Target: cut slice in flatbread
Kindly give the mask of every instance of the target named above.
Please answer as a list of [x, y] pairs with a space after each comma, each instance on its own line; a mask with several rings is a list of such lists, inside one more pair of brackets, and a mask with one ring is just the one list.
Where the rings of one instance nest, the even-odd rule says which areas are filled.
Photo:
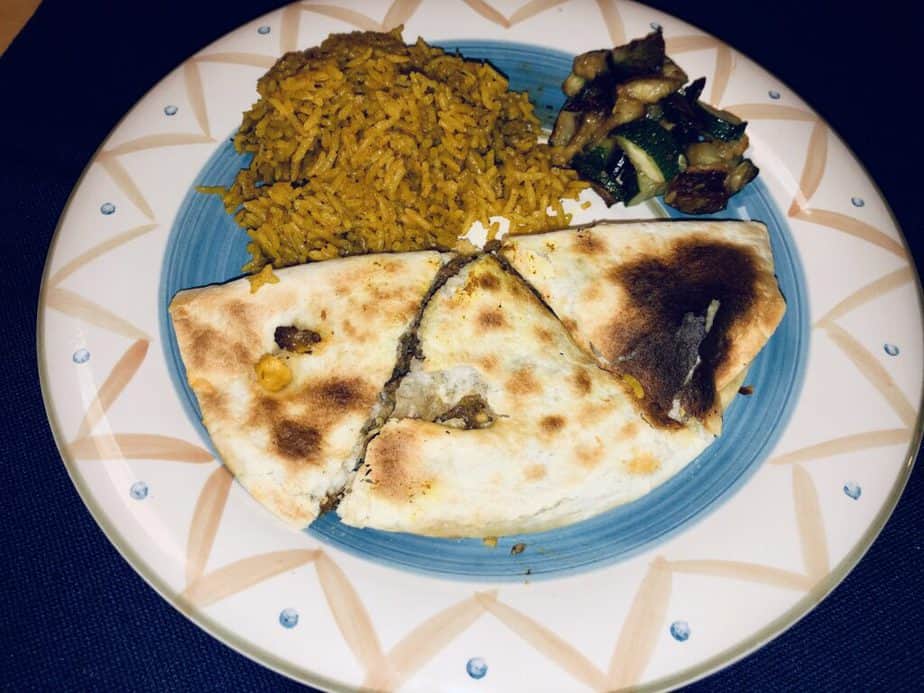
[[394, 416], [368, 444], [365, 459], [337, 510], [345, 524], [437, 536], [491, 536], [538, 531], [578, 521], [645, 494], [694, 459], [714, 438], [698, 423], [671, 429], [655, 428], [645, 423], [629, 386], [601, 368], [573, 342], [559, 321], [520, 280], [504, 270], [493, 256], [482, 256], [466, 266], [436, 292], [424, 310], [418, 331], [419, 355], [397, 389]]
[[705, 221], [607, 222], [585, 228], [506, 238], [498, 253], [537, 291], [587, 353], [594, 354], [601, 366], [622, 376], [638, 389], [647, 420], [655, 426], [673, 426], [694, 417], [718, 434], [723, 407], [728, 404], [749, 365], [779, 325], [786, 308], [777, 284], [767, 229], [759, 222]]
[[175, 297], [170, 310], [189, 383], [198, 400], [204, 423], [223, 461], [254, 497], [290, 525], [303, 528], [316, 517], [323, 502], [341, 492], [362, 453], [367, 431], [379, 416], [387, 415], [381, 394], [411, 340], [401, 338], [413, 328], [423, 301], [444, 261], [435, 252], [355, 257], [277, 270], [278, 283], [265, 285], [252, 295], [248, 279], [182, 292]]

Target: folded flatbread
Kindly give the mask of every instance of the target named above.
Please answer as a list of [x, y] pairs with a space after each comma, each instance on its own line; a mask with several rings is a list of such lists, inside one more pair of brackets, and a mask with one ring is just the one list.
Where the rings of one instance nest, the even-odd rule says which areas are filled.
[[352, 257], [280, 270], [277, 281], [252, 294], [247, 279], [178, 293], [170, 309], [188, 379], [215, 447], [242, 485], [259, 501], [292, 526], [305, 527], [325, 508], [335, 506], [345, 524], [437, 536], [491, 536], [538, 531], [578, 521], [639, 497], [677, 473], [712, 441], [721, 428], [721, 416], [749, 365], [779, 324], [786, 307], [776, 283], [766, 227], [754, 222], [618, 222], [507, 239], [494, 255], [466, 258], [427, 252]]
[[224, 462], [256, 499], [291, 526], [304, 527], [316, 517], [322, 504], [340, 493], [361, 456], [366, 433], [382, 413], [381, 394], [408, 342], [401, 337], [412, 329], [423, 301], [444, 260], [434, 252], [354, 257], [277, 270], [278, 283], [265, 285], [252, 295], [248, 279], [178, 293], [169, 307], [188, 380], [198, 400], [204, 424]]
[[521, 280], [505, 270], [493, 256], [480, 256], [451, 278], [434, 294], [424, 310], [418, 330], [418, 354], [397, 390], [394, 415], [368, 445], [365, 458], [337, 510], [345, 524], [437, 536], [488, 536], [538, 531], [578, 521], [643, 495], [694, 459], [714, 438], [699, 421], [669, 428], [648, 426], [631, 386], [605, 370], [571, 340], [566, 329]]
[[695, 417], [716, 433], [720, 431], [722, 410], [737, 390], [747, 367], [776, 329], [786, 309], [775, 278], [767, 228], [760, 222], [698, 221], [607, 222], [581, 229], [507, 238], [498, 253], [532, 286], [567, 328], [572, 338], [603, 367], [626, 378], [636, 389], [647, 421], [657, 427], [672, 427]]

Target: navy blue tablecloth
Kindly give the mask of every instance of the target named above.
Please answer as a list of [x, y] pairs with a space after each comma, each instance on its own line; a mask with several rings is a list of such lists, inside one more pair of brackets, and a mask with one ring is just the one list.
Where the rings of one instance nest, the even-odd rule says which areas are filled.
[[[35, 350], [35, 318], [40, 278], [50, 240], [68, 195], [93, 152], [115, 123], [158, 79], [192, 53], [238, 25], [282, 4], [273, 0], [201, 0], [156, 2], [47, 0], [0, 61], [0, 329], [5, 355], [0, 393], [0, 508], [0, 689], [12, 691], [294, 690], [300, 686], [238, 655], [185, 620], [142, 581], [103, 536], [80, 501], [59, 458], [45, 418], [38, 381]], [[871, 3], [861, 9], [830, 10], [830, 4], [791, 0], [757, 4], [716, 0], [707, 3], [651, 2], [719, 36], [773, 72], [808, 100], [853, 147], [883, 190], [919, 259], [922, 193], [920, 10], [895, 2]], [[691, 687], [695, 690], [736, 691], [819, 690], [910, 690], [924, 683], [922, 624], [922, 470], [916, 470], [889, 524], [856, 569], [822, 604], [788, 632], [739, 663]], [[562, 31], [581, 32], [581, 26], [562, 26]]]

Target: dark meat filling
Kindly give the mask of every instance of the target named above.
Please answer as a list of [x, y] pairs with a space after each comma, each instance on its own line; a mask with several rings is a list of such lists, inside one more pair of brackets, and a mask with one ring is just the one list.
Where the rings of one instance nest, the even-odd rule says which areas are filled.
[[313, 347], [320, 343], [322, 339], [319, 333], [309, 329], [301, 329], [294, 326], [280, 326], [275, 329], [274, 335], [274, 339], [277, 345], [282, 349], [287, 351], [301, 354], [312, 353]]
[[459, 402], [437, 418], [436, 422], [443, 423], [460, 420], [466, 430], [485, 428], [491, 426], [495, 420], [494, 414], [483, 397], [476, 394], [463, 396]]
[[[679, 396], [683, 398], [689, 394], [684, 391], [694, 376], [694, 372], [700, 362], [700, 348], [708, 332], [707, 309], [698, 314], [690, 312], [683, 315], [680, 327], [672, 334], [663, 332], [650, 334], [640, 340], [629, 354], [619, 359], [618, 367], [624, 372], [647, 384], [651, 390], [645, 393], [650, 401], [663, 414], [676, 420], [679, 415], [672, 412], [675, 398]], [[647, 376], [650, 369], [660, 369], [660, 377], [654, 382]]]
[[[609, 328], [610, 340], [598, 346], [618, 373], [630, 375], [639, 382], [643, 390], [641, 403], [648, 421], [658, 427], [675, 427], [679, 423], [671, 415], [676, 396], [684, 415], [699, 418], [706, 417], [716, 404], [715, 374], [727, 358], [731, 347], [729, 332], [735, 322], [748, 314], [756, 299], [757, 266], [753, 252], [745, 246], [705, 239], [694, 238], [677, 244], [666, 256], [645, 259], [612, 269], [608, 278], [627, 292], [633, 314], [617, 316]], [[718, 303], [709, 325], [709, 308], [713, 301]]]

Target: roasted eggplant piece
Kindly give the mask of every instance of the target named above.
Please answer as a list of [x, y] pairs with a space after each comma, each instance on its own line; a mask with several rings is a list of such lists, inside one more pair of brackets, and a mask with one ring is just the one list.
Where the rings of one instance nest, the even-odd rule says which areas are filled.
[[758, 168], [748, 159], [744, 159], [735, 165], [720, 162], [712, 164], [691, 166], [676, 176], [670, 183], [664, 198], [666, 203], [682, 212], [690, 214], [705, 214], [718, 212], [726, 208], [729, 198], [742, 189], [758, 175]]
[[576, 57], [562, 88], [568, 99], [558, 115], [550, 140], [553, 163], [570, 166], [599, 193], [609, 206], [621, 201], [628, 206], [664, 193], [666, 203], [692, 215], [724, 210], [729, 197], [740, 190], [759, 173], [751, 161], [742, 157], [749, 143], [745, 131], [747, 123], [731, 113], [700, 101], [706, 82], [702, 77], [684, 87], [688, 75], [666, 55], [663, 36], [659, 30], [610, 50], [589, 51]]
[[705, 85], [705, 78], [699, 78], [685, 88], [681, 89], [665, 98], [659, 103], [662, 113], [662, 124], [671, 131], [677, 141], [682, 145], [703, 141], [707, 138], [703, 133], [703, 125], [701, 115], [695, 104]]
[[565, 146], [573, 140], [583, 120], [583, 115], [579, 112], [562, 109], [557, 116], [552, 132], [549, 138], [549, 143], [554, 148], [560, 148]]
[[700, 98], [705, 87], [706, 80], [705, 77], [700, 77], [692, 82], [688, 85], [680, 90], [679, 92], [689, 103], [696, 103]]
[[616, 83], [604, 75], [586, 83], [576, 95], [568, 99], [562, 109], [568, 111], [593, 112], [607, 111], [611, 109], [615, 101], [616, 96], [615, 89]]
[[722, 141], [734, 141], [739, 139], [743, 136], [747, 123], [730, 112], [715, 108], [698, 100], [696, 106], [700, 111], [703, 124], [703, 131], [709, 136]]
[[734, 142], [710, 141], [687, 145], [686, 156], [690, 166], [698, 165], [707, 166], [717, 164], [726, 164], [737, 165], [749, 143], [748, 138], [744, 136]]
[[549, 141], [555, 147], [570, 147], [567, 157], [560, 154], [558, 163], [564, 163], [575, 151], [579, 151], [596, 132], [597, 127], [610, 116], [616, 96], [616, 85], [607, 75], [603, 74], [584, 84], [578, 93], [568, 99], [559, 113]]
[[617, 81], [623, 81], [635, 77], [660, 73], [665, 57], [665, 45], [662, 32], [659, 28], [640, 39], [636, 39], [623, 46], [613, 48], [609, 54], [610, 68]]
[[705, 168], [691, 167], [677, 175], [670, 183], [664, 201], [672, 207], [689, 214], [704, 214], [717, 212], [725, 208], [729, 197], [725, 188], [725, 181], [728, 174], [723, 168]]
[[555, 147], [568, 147], [567, 151], [558, 154], [555, 158], [558, 163], [564, 163], [592, 141], [602, 137], [615, 126], [643, 116], [645, 103], [654, 103], [682, 85], [686, 78], [681, 69], [664, 56], [664, 41], [660, 31], [654, 31], [647, 36], [611, 50], [596, 50], [579, 55], [574, 59], [571, 72], [562, 85], [562, 90], [568, 98], [557, 119], [549, 142]]
[[583, 53], [575, 58], [572, 65], [572, 74], [585, 80], [593, 80], [602, 75], [610, 70], [611, 51], [604, 49]]
[[733, 195], [742, 189], [758, 175], [759, 170], [750, 159], [743, 159], [728, 175], [725, 185], [730, 195]]

